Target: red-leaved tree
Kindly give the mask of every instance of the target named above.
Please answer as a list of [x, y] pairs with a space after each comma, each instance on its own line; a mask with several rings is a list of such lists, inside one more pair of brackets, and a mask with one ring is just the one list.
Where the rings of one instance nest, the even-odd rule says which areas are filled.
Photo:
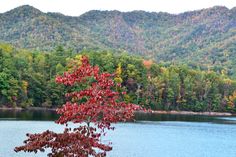
[[[65, 72], [63, 76], [59, 76], [56, 78], [56, 82], [69, 86], [72, 92], [66, 94], [67, 101], [61, 108], [57, 109], [57, 113], [60, 114], [60, 118], [55, 123], [66, 125], [65, 129], [63, 133], [57, 133], [48, 130], [42, 133], [34, 134], [27, 134], [28, 138], [25, 142], [24, 140], [25, 146], [15, 147], [15, 151], [36, 152], [40, 151], [44, 152], [48, 148], [52, 150], [47, 156], [58, 157], [87, 157], [89, 156], [102, 157], [106, 156], [106, 152], [112, 150], [111, 143], [103, 144], [101, 140], [101, 136], [104, 136], [106, 130], [114, 129], [111, 125], [111, 123], [115, 123], [121, 121], [126, 121], [133, 118], [135, 110], [142, 110], [139, 106], [132, 104], [128, 104], [121, 100], [121, 97], [123, 93], [115, 91], [119, 85], [113, 81], [114, 74], [104, 73], [100, 73], [98, 66], [93, 67], [90, 65], [87, 57], [83, 56], [81, 60], [81, 65], [70, 72]], [[69, 127], [67, 122], [71, 122], [77, 124], [76, 127]]]

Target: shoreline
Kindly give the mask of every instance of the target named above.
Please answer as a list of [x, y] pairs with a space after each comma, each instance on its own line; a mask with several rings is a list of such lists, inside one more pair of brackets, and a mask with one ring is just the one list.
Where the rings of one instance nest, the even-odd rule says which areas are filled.
[[23, 108], [19, 107], [13, 108], [4, 107], [0, 107], [0, 111], [3, 110], [10, 110], [15, 111], [30, 110], [39, 110], [52, 111], [56, 111], [56, 108], [52, 108], [40, 107], [33, 107]]
[[[178, 111], [174, 110], [170, 111], [158, 110], [154, 111], [151, 111], [150, 114], [160, 114], [165, 115], [163, 114], [176, 115], [195, 115], [210, 116], [236, 116], [236, 114], [235, 113], [225, 112], [201, 112], [185, 111]], [[141, 113], [146, 113], [144, 112], [138, 112]], [[149, 114], [148, 112], [147, 114]]]
[[[236, 113], [224, 112], [201, 112], [185, 111], [178, 111], [174, 110], [170, 111], [158, 110], [154, 110], [156, 111], [146, 112], [148, 113], [144, 112], [137, 111], [138, 113], [149, 114], [162, 114], [179, 115], [195, 115], [212, 116], [236, 116]], [[56, 111], [56, 108], [37, 107], [19, 108], [21, 107], [12, 108], [4, 107], [0, 107], [0, 111], [5, 111], [9, 110], [10, 112], [10, 110], [14, 111], [31, 110], [37, 110], [52, 111]]]

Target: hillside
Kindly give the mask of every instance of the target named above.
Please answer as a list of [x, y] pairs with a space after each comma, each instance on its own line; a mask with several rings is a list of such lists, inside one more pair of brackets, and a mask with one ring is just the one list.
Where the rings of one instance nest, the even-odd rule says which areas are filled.
[[70, 50], [66, 50], [60, 47], [49, 53], [33, 52], [29, 50], [18, 49], [9, 44], [0, 44], [0, 107], [28, 107], [32, 106], [37, 107], [55, 107], [64, 103], [65, 99], [64, 94], [71, 91], [71, 87], [67, 87], [56, 84], [55, 77], [63, 74], [66, 70], [72, 71], [74, 66], [79, 64], [83, 54], [88, 56], [91, 65], [97, 65], [102, 72], [116, 73], [114, 81], [122, 84], [122, 88], [115, 88], [118, 90], [124, 90], [126, 93], [123, 98], [127, 102], [138, 104], [142, 106], [156, 110], [170, 110], [199, 111], [236, 112], [236, 80], [216, 73], [211, 71], [194, 70], [183, 65], [179, 66], [173, 65], [168, 67], [158, 64], [146, 61], [139, 57], [125, 53], [120, 53], [101, 51], [92, 51], [84, 50], [79, 54], [74, 53]]
[[59, 13], [44, 13], [37, 9], [26, 5], [14, 9], [0, 15], [0, 38], [1, 42], [7, 42], [21, 48], [27, 48], [46, 51], [54, 49], [56, 45], [62, 45], [67, 48], [72, 48], [78, 51], [85, 49], [103, 49], [119, 51], [125, 50], [132, 54], [138, 54], [150, 58], [154, 58], [157, 62], [186, 63], [195, 68], [208, 69], [227, 74], [236, 76], [236, 62], [235, 58], [236, 50], [236, 8], [230, 9], [224, 7], [218, 6], [206, 9], [182, 13], [177, 15], [172, 14], [140, 11], [125, 12], [113, 11], [90, 11], [80, 16], [76, 17], [65, 16]]

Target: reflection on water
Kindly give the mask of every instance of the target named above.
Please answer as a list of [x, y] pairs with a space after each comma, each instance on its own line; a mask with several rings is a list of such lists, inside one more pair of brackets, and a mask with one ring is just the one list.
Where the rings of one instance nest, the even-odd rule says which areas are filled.
[[208, 122], [212, 123], [227, 124], [236, 124], [236, 117], [226, 117], [222, 116], [220, 117], [199, 115], [183, 115], [165, 114], [141, 113], [139, 113], [135, 115], [135, 119], [138, 121], [177, 121], [194, 122]]
[[215, 118], [214, 117], [206, 116], [190, 115], [180, 115], [168, 114], [164, 114], [148, 113], [139, 113], [137, 114], [136, 114], [135, 118], [136, 120], [149, 121], [188, 121], [195, 122], [193, 121], [202, 122], [206, 122], [211, 121]]
[[[196, 115], [179, 115], [163, 114], [143, 113], [136, 113], [135, 116], [135, 120], [139, 122], [142, 121], [176, 121], [195, 122], [204, 122], [219, 123], [232, 124], [236, 124], [236, 117], [220, 117], [206, 116], [200, 115], [202, 116]], [[0, 120], [27, 120], [46, 121], [51, 121], [55, 120], [59, 117], [54, 110], [0, 110]]]
[[55, 111], [51, 110], [0, 110], [0, 120], [13, 120], [11, 119], [20, 120], [38, 120], [42, 121], [49, 120], [55, 120], [59, 117], [58, 116]]

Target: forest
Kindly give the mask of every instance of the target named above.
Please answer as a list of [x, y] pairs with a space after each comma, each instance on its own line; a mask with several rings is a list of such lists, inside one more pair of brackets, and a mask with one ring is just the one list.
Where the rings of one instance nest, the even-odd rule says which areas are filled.
[[115, 81], [122, 83], [122, 88], [126, 93], [124, 96], [125, 101], [129, 103], [134, 103], [146, 108], [157, 110], [174, 110], [197, 111], [236, 112], [236, 80], [231, 79], [224, 73], [217, 73], [212, 70], [207, 70], [193, 69], [187, 65], [169, 64], [158, 63], [153, 60], [146, 60], [139, 56], [130, 55], [125, 52], [118, 52], [87, 50], [85, 49], [78, 53], [71, 49], [64, 48], [60, 45], [51, 52], [46, 52], [18, 49], [11, 45], [2, 43], [0, 46], [0, 107], [20, 107], [24, 108], [31, 107], [47, 107], [54, 108], [63, 104], [64, 100], [64, 95], [70, 88], [55, 84], [55, 77], [79, 64], [81, 58], [84, 54], [89, 58], [90, 64], [99, 66], [102, 72], [116, 73]]
[[53, 51], [58, 44], [62, 45], [66, 49], [72, 48], [78, 52], [85, 49], [116, 51], [127, 51], [129, 54], [140, 55], [148, 59], [153, 59], [158, 62], [162, 62], [166, 64], [172, 64], [176, 63], [185, 64], [195, 69], [208, 70], [213, 70], [218, 73], [224, 73], [235, 79], [236, 77], [236, 62], [235, 58], [236, 48], [235, 39], [236, 41], [236, 7], [230, 9], [222, 6], [217, 6], [209, 8], [176, 14], [172, 14], [159, 12], [133, 11], [129, 12], [92, 10], [76, 17], [64, 15], [60, 13], [45, 13], [36, 8], [28, 5], [24, 5], [13, 9], [4, 13], [0, 13], [0, 42], [5, 42], [13, 45], [18, 48], [24, 48], [41, 51]]

